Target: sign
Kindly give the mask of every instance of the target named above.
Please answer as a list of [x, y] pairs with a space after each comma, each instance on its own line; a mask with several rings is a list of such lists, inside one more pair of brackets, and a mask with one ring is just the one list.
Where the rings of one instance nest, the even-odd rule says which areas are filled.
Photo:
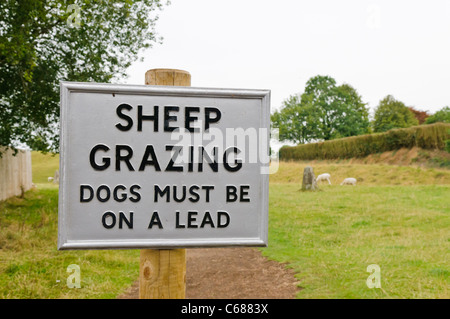
[[58, 249], [160, 248], [173, 248], [227, 246], [267, 246], [268, 212], [268, 172], [269, 162], [270, 90], [215, 89], [205, 88], [61, 82], [60, 179]]

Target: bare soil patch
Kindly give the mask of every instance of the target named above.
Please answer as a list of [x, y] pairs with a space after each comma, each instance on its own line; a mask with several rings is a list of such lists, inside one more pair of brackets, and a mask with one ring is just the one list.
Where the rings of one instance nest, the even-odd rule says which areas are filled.
[[[252, 248], [210, 248], [206, 249], [187, 249], [186, 294], [186, 299], [294, 299], [299, 290], [297, 281], [294, 276], [294, 271], [275, 261], [269, 260], [262, 256], [259, 250]], [[121, 299], [139, 299], [139, 287], [137, 281], [127, 292], [117, 298]]]

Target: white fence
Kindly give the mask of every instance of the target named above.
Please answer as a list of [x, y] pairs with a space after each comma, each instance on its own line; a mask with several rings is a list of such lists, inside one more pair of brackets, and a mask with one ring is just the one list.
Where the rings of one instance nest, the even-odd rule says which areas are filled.
[[31, 155], [31, 151], [19, 150], [17, 154], [13, 156], [14, 151], [10, 149], [6, 150], [3, 147], [2, 152], [2, 156], [0, 159], [0, 201], [13, 196], [20, 196], [25, 191], [29, 190], [32, 186], [32, 176]]

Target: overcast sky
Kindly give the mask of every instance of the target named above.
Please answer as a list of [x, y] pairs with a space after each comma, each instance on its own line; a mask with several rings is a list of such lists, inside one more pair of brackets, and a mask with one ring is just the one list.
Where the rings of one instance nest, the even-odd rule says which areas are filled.
[[189, 71], [192, 77], [192, 86], [220, 88], [271, 89], [271, 110], [280, 108], [282, 101], [292, 94], [303, 92], [307, 79], [317, 75], [328, 75], [334, 78], [338, 84], [347, 83], [353, 86], [372, 110], [382, 98], [389, 94], [409, 106], [433, 112], [450, 104], [450, 0], [414, 1], [408, 0], [374, 1], [356, 0], [307, 0], [303, 1], [285, 0], [171, 0], [171, 4], [159, 13], [160, 18], [156, 26], [157, 33], [165, 38], [162, 45], [157, 44], [143, 54], [144, 62], [135, 63], [129, 70], [129, 77], [124, 83], [143, 84], [145, 71], [154, 68], [174, 68]]

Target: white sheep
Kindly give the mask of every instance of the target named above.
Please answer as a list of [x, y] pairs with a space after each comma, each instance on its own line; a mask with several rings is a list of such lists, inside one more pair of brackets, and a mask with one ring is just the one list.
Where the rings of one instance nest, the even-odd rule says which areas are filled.
[[53, 177], [48, 177], [48, 182], [51, 182], [55, 179]]
[[320, 174], [316, 179], [316, 183], [320, 181], [328, 181], [329, 185], [331, 185], [330, 176], [330, 174], [328, 173], [322, 173], [324, 174]]
[[351, 185], [356, 186], [356, 184], [357, 180], [354, 178], [345, 178], [343, 182], [339, 185]]

